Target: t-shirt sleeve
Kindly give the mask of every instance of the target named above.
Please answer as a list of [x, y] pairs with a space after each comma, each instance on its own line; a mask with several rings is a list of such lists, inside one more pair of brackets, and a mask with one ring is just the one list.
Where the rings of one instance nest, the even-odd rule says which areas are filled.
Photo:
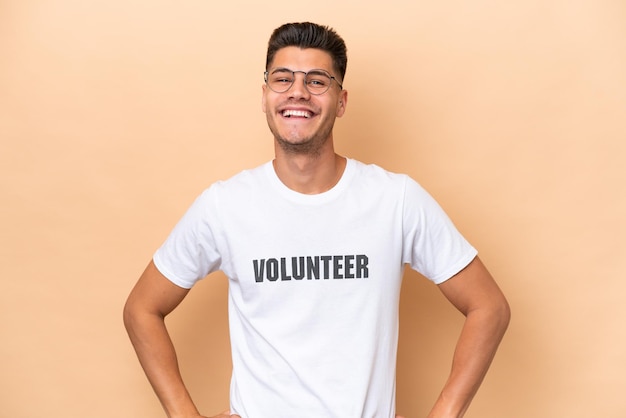
[[437, 202], [415, 181], [408, 177], [406, 179], [403, 212], [403, 261], [427, 278], [437, 284], [444, 282], [466, 267], [477, 255], [476, 249], [463, 237]]
[[176, 285], [185, 288], [191, 288], [196, 282], [212, 272], [218, 270], [221, 263], [221, 259], [211, 223], [212, 199], [212, 190], [207, 188], [193, 203], [173, 229], [164, 243], [155, 253], [153, 257], [154, 264], [160, 272]]

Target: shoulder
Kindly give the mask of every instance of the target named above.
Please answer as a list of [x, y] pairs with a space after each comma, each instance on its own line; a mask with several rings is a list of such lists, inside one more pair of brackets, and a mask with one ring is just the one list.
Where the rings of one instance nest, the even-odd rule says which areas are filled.
[[408, 174], [390, 171], [375, 164], [367, 164], [356, 160], [352, 160], [353, 162], [356, 181], [365, 187], [372, 189], [375, 188], [379, 189], [381, 193], [385, 191], [401, 195], [403, 198], [408, 196], [418, 200], [431, 198], [427, 191], [422, 187], [420, 183]]
[[256, 167], [248, 169], [243, 170], [226, 179], [216, 181], [212, 186], [218, 185], [222, 187], [236, 187], [242, 185], [246, 185], [252, 182], [258, 181], [265, 178], [267, 174], [268, 168], [271, 167], [271, 162], [266, 162]]
[[204, 190], [203, 195], [214, 195], [222, 193], [235, 193], [239, 191], [245, 192], [249, 190], [258, 188], [262, 183], [266, 182], [268, 166], [272, 163], [268, 162], [253, 168], [243, 170], [225, 179], [217, 180]]
[[390, 171], [375, 164], [367, 164], [356, 160], [352, 160], [355, 168], [355, 176], [362, 185], [370, 190], [377, 190], [380, 196], [388, 196], [392, 194], [404, 202], [407, 207], [414, 207], [420, 210], [438, 208], [438, 204], [426, 189], [416, 180], [408, 174]]
[[260, 192], [264, 174], [266, 163], [255, 168], [243, 170], [228, 178], [215, 181], [209, 185], [198, 194], [195, 199], [189, 210], [191, 213], [196, 212], [201, 215], [206, 215], [207, 211], [217, 212], [219, 206], [227, 205], [231, 203], [235, 205], [240, 204], [247, 204], [248, 197], [254, 192]]
[[350, 164], [352, 165], [355, 173], [355, 177], [361, 180], [382, 182], [385, 183], [395, 183], [402, 184], [411, 178], [406, 175], [407, 174], [393, 172], [383, 168], [378, 165], [370, 163], [366, 163], [356, 160], [349, 159]]

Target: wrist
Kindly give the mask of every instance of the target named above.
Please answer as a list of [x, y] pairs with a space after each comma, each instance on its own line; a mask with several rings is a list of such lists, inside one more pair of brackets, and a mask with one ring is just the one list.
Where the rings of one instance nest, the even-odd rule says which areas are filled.
[[198, 418], [202, 417], [202, 416], [195, 407], [196, 406], [193, 406], [188, 409], [184, 410], [180, 410], [173, 412], [171, 412], [167, 411], [167, 414], [168, 418]]
[[427, 418], [462, 418], [464, 415], [467, 408], [458, 405], [458, 402], [455, 402], [451, 399], [446, 399], [446, 396], [440, 395], [432, 409]]

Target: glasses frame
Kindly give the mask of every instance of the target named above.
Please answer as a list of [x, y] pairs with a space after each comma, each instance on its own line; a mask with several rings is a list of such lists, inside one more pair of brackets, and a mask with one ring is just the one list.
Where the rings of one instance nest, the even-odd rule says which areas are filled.
[[[322, 69], [313, 69], [308, 71], [296, 70], [292, 70], [288, 68], [276, 68], [271, 72], [283, 71], [292, 73], [292, 82], [285, 90], [281, 91], [274, 90], [270, 85], [268, 79], [271, 71], [265, 71], [264, 74], [264, 79], [265, 83], [270, 90], [274, 92], [279, 94], [288, 92], [293, 86], [296, 80], [295, 75], [296, 73], [300, 73], [304, 74], [303, 83], [305, 88], [310, 94], [315, 95], [322, 95], [329, 91], [332, 86], [333, 81], [343, 90], [342, 84], [338, 81], [336, 77], [332, 75], [327, 71]], [[312, 92], [308, 87], [306, 81], [307, 75], [312, 72], [319, 72], [323, 73], [329, 77], [331, 81], [330, 82], [327, 89], [320, 93]]]

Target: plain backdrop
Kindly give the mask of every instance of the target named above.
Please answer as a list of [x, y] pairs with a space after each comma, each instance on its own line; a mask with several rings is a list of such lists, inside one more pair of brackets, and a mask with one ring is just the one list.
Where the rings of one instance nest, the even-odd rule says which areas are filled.
[[[139, 365], [121, 323], [121, 310], [127, 294], [156, 249], [195, 197], [210, 184], [273, 158], [272, 142], [260, 104], [266, 43], [271, 31], [284, 22], [309, 20], [335, 27], [348, 43], [349, 61], [344, 87], [350, 92], [347, 113], [335, 126], [339, 153], [411, 175], [430, 191], [474, 245], [510, 300], [514, 320], [467, 418], [617, 418], [626, 416], [626, 303], [626, 221], [626, 4], [623, 0], [331, 1], [303, 2], [119, 0], [0, 0], [0, 417], [164, 417]], [[443, 298], [435, 286], [408, 270], [402, 288], [397, 410], [409, 418], [425, 417], [445, 380], [462, 318]], [[200, 283], [168, 321], [189, 387], [202, 411], [209, 416], [227, 408], [230, 367], [224, 277], [216, 273]]]

